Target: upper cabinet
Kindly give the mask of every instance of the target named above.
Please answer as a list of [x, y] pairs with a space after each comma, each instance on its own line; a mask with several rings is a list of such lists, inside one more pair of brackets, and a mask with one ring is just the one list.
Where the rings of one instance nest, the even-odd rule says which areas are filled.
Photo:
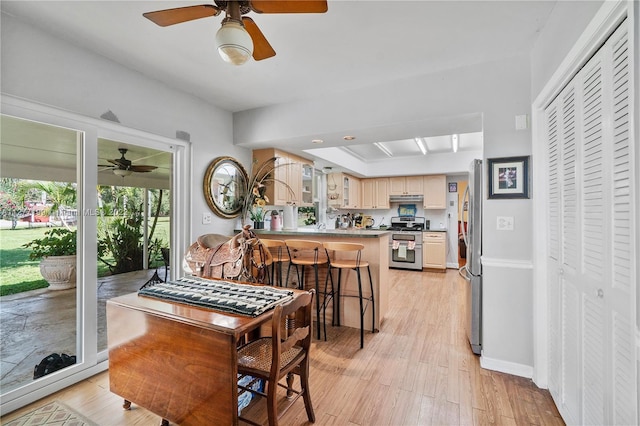
[[343, 181], [343, 208], [361, 208], [360, 195], [360, 179], [354, 177], [349, 175], [344, 174], [342, 179]]
[[423, 209], [447, 209], [447, 194], [446, 175], [429, 175], [423, 177], [424, 202]]
[[361, 208], [360, 179], [354, 177], [343, 173], [330, 173], [327, 178], [327, 192], [328, 202], [331, 207], [338, 208]]
[[266, 194], [270, 201], [270, 204], [282, 206], [288, 203], [294, 203], [300, 206], [308, 206], [313, 205], [313, 165], [311, 161], [286, 152], [270, 148], [253, 151], [253, 159], [254, 165], [252, 173], [256, 172], [255, 168], [260, 166], [266, 161], [275, 158], [273, 165], [273, 176], [276, 182], [267, 182], [267, 190]]
[[389, 177], [389, 195], [419, 195], [423, 193], [423, 176], [403, 176], [399, 177]]
[[302, 197], [302, 203], [305, 205], [313, 205], [314, 199], [314, 169], [313, 164], [309, 163], [301, 163], [302, 185], [301, 191]]
[[370, 179], [361, 179], [361, 209], [390, 209], [389, 194], [389, 178], [370, 178]]

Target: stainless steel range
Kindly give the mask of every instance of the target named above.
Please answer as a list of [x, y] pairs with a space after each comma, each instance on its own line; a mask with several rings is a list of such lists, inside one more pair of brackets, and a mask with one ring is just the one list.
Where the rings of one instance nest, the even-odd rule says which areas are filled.
[[422, 250], [422, 233], [425, 227], [425, 217], [403, 216], [391, 217], [391, 225], [389, 229], [391, 233], [389, 248], [389, 267], [401, 269], [422, 270], [423, 259]]

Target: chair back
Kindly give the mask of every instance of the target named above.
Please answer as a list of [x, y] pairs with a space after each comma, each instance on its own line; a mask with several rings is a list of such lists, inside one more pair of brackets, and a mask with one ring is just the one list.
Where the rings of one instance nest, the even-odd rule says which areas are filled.
[[287, 252], [285, 241], [281, 240], [265, 239], [261, 238], [260, 241], [263, 246], [267, 248], [274, 258], [273, 261], [283, 261], [288, 260], [288, 256], [284, 256]]
[[337, 259], [337, 255], [340, 254], [342, 260], [348, 259], [353, 263], [355, 267], [359, 267], [361, 259], [361, 255], [364, 245], [359, 243], [331, 242], [324, 242], [323, 246], [330, 263], [334, 263]]
[[[281, 357], [288, 352], [295, 346], [299, 347], [304, 355], [300, 359], [308, 356], [311, 340], [312, 314], [311, 308], [315, 290], [312, 289], [297, 296], [290, 302], [286, 304], [276, 306], [272, 320], [272, 362], [270, 374], [272, 380], [278, 380], [280, 376], [280, 370], [282, 365], [286, 364]], [[284, 320], [284, 331], [283, 328], [283, 318]]]
[[295, 258], [307, 258], [314, 259], [314, 263], [322, 263], [327, 261], [321, 254], [323, 246], [320, 241], [287, 239], [285, 242], [291, 259], [295, 262]]
[[168, 248], [163, 247], [162, 249], [161, 247], [161, 253], [163, 261], [166, 267], [170, 265], [170, 249]]

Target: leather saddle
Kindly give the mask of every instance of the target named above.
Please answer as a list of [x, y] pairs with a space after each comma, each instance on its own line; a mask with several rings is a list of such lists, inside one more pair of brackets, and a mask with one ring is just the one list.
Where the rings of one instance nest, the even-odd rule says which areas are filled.
[[250, 225], [246, 225], [241, 232], [231, 238], [212, 234], [206, 234], [199, 237], [196, 242], [191, 245], [185, 254], [183, 268], [189, 274], [210, 278], [250, 281], [263, 281], [264, 277], [263, 271], [271, 256], [269, 251], [263, 249], [258, 238], [250, 229]]

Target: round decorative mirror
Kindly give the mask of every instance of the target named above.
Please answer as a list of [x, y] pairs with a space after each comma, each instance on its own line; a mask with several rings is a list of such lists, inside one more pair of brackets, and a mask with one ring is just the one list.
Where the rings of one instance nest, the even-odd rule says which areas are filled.
[[247, 173], [243, 167], [238, 161], [231, 157], [224, 156], [215, 158], [208, 167], [205, 174], [203, 186], [205, 198], [212, 211], [219, 216], [225, 218], [233, 218], [240, 215], [246, 194], [248, 178]]

